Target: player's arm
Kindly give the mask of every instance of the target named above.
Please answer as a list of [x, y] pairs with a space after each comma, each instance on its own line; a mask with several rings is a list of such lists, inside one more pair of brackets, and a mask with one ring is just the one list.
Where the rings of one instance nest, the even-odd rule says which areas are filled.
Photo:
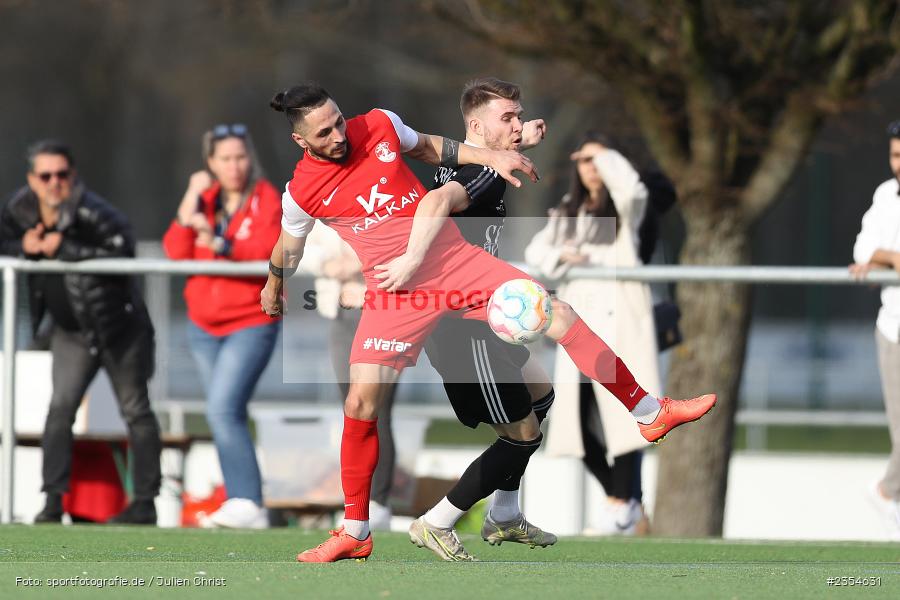
[[415, 147], [407, 154], [411, 157], [435, 166], [442, 166], [453, 168], [467, 164], [477, 164], [487, 166], [495, 170], [502, 177], [515, 187], [521, 187], [521, 181], [512, 175], [514, 171], [520, 171], [529, 177], [532, 182], [537, 182], [539, 177], [533, 162], [522, 154], [514, 151], [495, 151], [464, 144], [449, 138], [417, 132], [419, 139]]
[[512, 151], [495, 151], [467, 145], [445, 137], [420, 133], [409, 127], [394, 112], [382, 110], [391, 120], [400, 141], [400, 149], [403, 154], [431, 165], [454, 168], [466, 164], [477, 164], [491, 167], [516, 188], [522, 184], [512, 173], [517, 170], [528, 176], [532, 182], [538, 182], [539, 176], [532, 161], [520, 153]]
[[284, 304], [283, 292], [284, 280], [292, 275], [297, 269], [302, 258], [307, 236], [295, 237], [289, 232], [282, 229], [280, 237], [273, 248], [270, 260], [268, 278], [266, 283], [260, 294], [261, 309], [268, 315], [274, 317], [280, 316], [284, 311]]
[[287, 188], [282, 196], [282, 230], [270, 256], [268, 280], [260, 293], [261, 310], [271, 317], [280, 316], [284, 311], [283, 285], [285, 279], [291, 276], [297, 269], [302, 258], [307, 236], [312, 230], [315, 220], [298, 206]]
[[411, 228], [407, 250], [404, 254], [395, 258], [384, 265], [375, 265], [375, 277], [382, 280], [377, 287], [393, 293], [407, 282], [421, 265], [429, 248], [450, 214], [464, 210], [470, 200], [465, 188], [458, 182], [452, 181], [427, 193], [418, 204]]
[[534, 119], [524, 123], [522, 133], [522, 141], [520, 145], [520, 150], [524, 151], [532, 148], [538, 145], [544, 138], [546, 134], [547, 128], [546, 124], [543, 119]]

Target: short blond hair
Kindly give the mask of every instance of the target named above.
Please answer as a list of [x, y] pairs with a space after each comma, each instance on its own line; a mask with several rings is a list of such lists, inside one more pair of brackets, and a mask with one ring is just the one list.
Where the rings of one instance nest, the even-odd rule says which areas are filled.
[[520, 89], [518, 85], [492, 77], [484, 77], [471, 80], [465, 84], [460, 100], [460, 108], [463, 118], [467, 117], [472, 111], [486, 104], [496, 98], [518, 101], [520, 97]]

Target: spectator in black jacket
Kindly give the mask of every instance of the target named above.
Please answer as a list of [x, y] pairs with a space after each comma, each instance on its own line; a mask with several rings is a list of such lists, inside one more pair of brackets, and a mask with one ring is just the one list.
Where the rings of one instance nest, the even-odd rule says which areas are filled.
[[[62, 515], [62, 495], [69, 487], [72, 445], [72, 426], [84, 393], [101, 366], [105, 368], [114, 388], [128, 432], [133, 458], [134, 497], [128, 507], [108, 522], [123, 524], [156, 524], [154, 500], [160, 485], [160, 429], [150, 406], [147, 383], [154, 370], [154, 329], [133, 277], [74, 273], [40, 273], [29, 276], [30, 302], [33, 329], [36, 333], [45, 316], [52, 320], [51, 339], [53, 392], [43, 434], [43, 491], [47, 493], [45, 508], [34, 518], [36, 523], [60, 522]], [[27, 185], [15, 192], [0, 214], [0, 253], [35, 260], [50, 258], [67, 261], [109, 257], [134, 257], [135, 244], [130, 224], [122, 213], [85, 187], [77, 178], [71, 150], [61, 142], [46, 140], [29, 147]]]

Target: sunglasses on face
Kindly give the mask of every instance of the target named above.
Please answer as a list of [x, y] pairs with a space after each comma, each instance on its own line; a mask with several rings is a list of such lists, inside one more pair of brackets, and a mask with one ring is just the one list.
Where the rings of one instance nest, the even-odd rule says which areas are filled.
[[38, 177], [41, 181], [45, 183], [49, 183], [54, 177], [61, 181], [67, 181], [71, 175], [70, 170], [61, 170], [54, 172], [49, 172], [35, 173], [36, 177]]
[[238, 123], [233, 124], [220, 124], [213, 127], [212, 131], [213, 139], [216, 140], [222, 139], [228, 137], [232, 137], [245, 138], [248, 132], [246, 125]]

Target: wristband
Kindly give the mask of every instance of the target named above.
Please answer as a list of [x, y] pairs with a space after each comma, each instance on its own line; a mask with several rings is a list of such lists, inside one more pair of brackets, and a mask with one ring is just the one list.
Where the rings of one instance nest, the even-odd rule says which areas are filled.
[[283, 279], [286, 277], [290, 277], [297, 271], [297, 267], [292, 268], [288, 267], [279, 267], [273, 264], [270, 259], [269, 264], [269, 271], [274, 275], [279, 278]]
[[441, 155], [441, 166], [453, 169], [457, 169], [459, 165], [458, 160], [459, 142], [445, 137], [444, 136]]

